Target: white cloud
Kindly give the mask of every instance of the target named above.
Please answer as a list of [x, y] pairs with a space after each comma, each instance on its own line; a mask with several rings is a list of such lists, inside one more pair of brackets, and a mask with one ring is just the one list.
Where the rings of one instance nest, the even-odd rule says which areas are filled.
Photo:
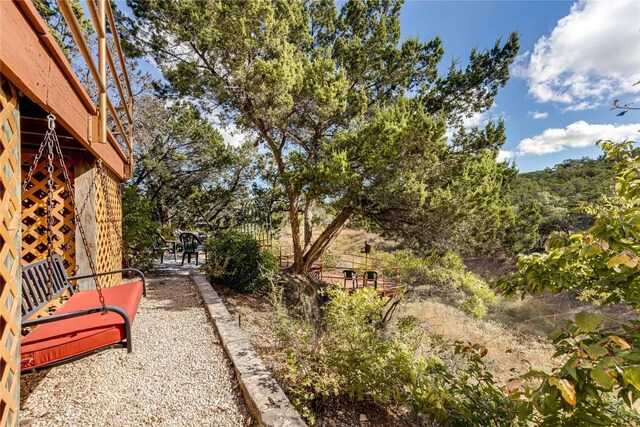
[[569, 14], [560, 20], [548, 36], [541, 37], [534, 46], [533, 53], [527, 52], [519, 58], [514, 67], [514, 74], [528, 80], [529, 92], [537, 101], [573, 104], [569, 109], [578, 110], [593, 108], [598, 105], [611, 103], [615, 97], [631, 93], [640, 92], [640, 85], [633, 86], [640, 78], [640, 7], [636, 0], [617, 0], [613, 1], [581, 0], [573, 5]]
[[568, 148], [582, 148], [594, 145], [597, 140], [602, 139], [609, 139], [615, 141], [621, 141], [629, 139], [634, 140], [638, 140], [639, 135], [640, 123], [620, 125], [608, 124], [590, 124], [584, 121], [578, 121], [569, 125], [565, 128], [554, 128], [546, 129], [543, 133], [530, 138], [526, 138], [521, 141], [518, 146], [518, 155], [543, 155], [558, 152]]
[[512, 151], [506, 150], [500, 150], [496, 159], [496, 161], [501, 162], [506, 161], [512, 159], [517, 154]]
[[495, 115], [498, 105], [494, 103], [489, 109], [478, 113], [474, 113], [472, 116], [463, 118], [463, 125], [466, 130], [470, 129], [474, 127], [480, 127], [484, 126], [491, 120], [496, 120], [500, 118], [504, 118], [504, 112], [500, 115]]
[[548, 112], [544, 112], [532, 111], [534, 112], [529, 112], [529, 113], [532, 117], [534, 120], [545, 119], [547, 118], [549, 113]]
[[247, 137], [247, 135], [237, 130], [237, 128], [233, 125], [229, 125], [224, 128], [217, 128], [223, 137], [224, 142], [228, 145], [235, 147], [239, 147], [244, 141]]

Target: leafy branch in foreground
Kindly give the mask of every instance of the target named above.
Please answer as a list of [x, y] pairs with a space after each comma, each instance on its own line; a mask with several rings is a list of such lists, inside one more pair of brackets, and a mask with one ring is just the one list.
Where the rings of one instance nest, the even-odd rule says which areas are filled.
[[[640, 311], [640, 166], [640, 156], [634, 155], [632, 142], [617, 144], [606, 141], [600, 143], [608, 158], [616, 160], [613, 170], [617, 174], [613, 197], [604, 197], [597, 203], [583, 206], [584, 211], [596, 217], [594, 225], [585, 232], [568, 236], [555, 234], [548, 240], [548, 253], [520, 257], [518, 261], [518, 272], [498, 282], [505, 294], [533, 294], [545, 291], [559, 292], [571, 290], [595, 296], [605, 304], [626, 303]], [[520, 379], [512, 379], [510, 390], [514, 399], [522, 400], [521, 411], [541, 425], [639, 425], [640, 415], [633, 407], [640, 397], [640, 321], [635, 320], [605, 329], [598, 329], [604, 320], [599, 314], [582, 312], [576, 315], [575, 322], [569, 321], [566, 326], [551, 333], [550, 337], [556, 348], [555, 356], [564, 358], [564, 364], [550, 375], [533, 369]], [[532, 387], [528, 380], [538, 384]]]

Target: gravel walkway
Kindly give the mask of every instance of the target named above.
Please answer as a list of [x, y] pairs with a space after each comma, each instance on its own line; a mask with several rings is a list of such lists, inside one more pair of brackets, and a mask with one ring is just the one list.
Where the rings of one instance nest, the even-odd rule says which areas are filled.
[[241, 395], [231, 364], [227, 359], [203, 307], [197, 289], [187, 276], [149, 276], [147, 298], [141, 301], [133, 328], [133, 353], [129, 354], [123, 349], [109, 350], [47, 371], [23, 376], [21, 380], [21, 426], [250, 426], [252, 421]]

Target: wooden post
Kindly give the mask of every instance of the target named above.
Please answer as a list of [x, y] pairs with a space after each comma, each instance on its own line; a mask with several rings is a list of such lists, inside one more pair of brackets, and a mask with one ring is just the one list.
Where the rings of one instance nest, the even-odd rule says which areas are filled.
[[0, 425], [10, 427], [18, 426], [20, 351], [19, 353], [21, 305], [21, 191], [20, 140], [20, 115], [18, 105], [18, 91], [4, 76], [0, 74], [0, 243], [0, 404]]
[[[85, 248], [77, 226], [75, 235], [76, 245], [76, 255], [77, 275], [85, 275], [92, 274], [88, 260], [90, 256], [96, 266], [97, 259], [97, 237], [96, 188], [91, 188], [97, 172], [92, 160], [82, 159], [78, 158], [75, 169], [76, 173], [75, 182], [75, 192], [76, 202], [79, 207], [84, 205], [84, 209], [76, 220], [80, 222], [84, 229], [89, 247]], [[93, 279], [84, 279], [77, 282], [81, 290], [93, 289], [94, 285]]]
[[107, 103], [106, 82], [107, 84], [106, 69], [107, 44], [106, 37], [106, 21], [105, 0], [98, 0], [98, 13], [99, 25], [100, 27], [98, 33], [98, 60], [99, 76], [102, 83], [102, 86], [99, 93], [98, 105], [99, 115], [99, 140], [102, 144], [107, 142]]

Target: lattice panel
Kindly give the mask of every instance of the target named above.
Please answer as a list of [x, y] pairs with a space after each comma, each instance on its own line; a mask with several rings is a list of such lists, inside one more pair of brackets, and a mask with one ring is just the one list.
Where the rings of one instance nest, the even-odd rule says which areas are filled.
[[0, 426], [14, 427], [18, 425], [19, 379], [19, 354], [20, 286], [20, 210], [20, 160], [19, 115], [17, 90], [0, 74], [0, 338]]
[[[97, 245], [96, 262], [98, 272], [118, 270], [122, 268], [122, 251], [120, 238], [122, 230], [122, 204], [120, 186], [120, 182], [116, 176], [108, 168], [105, 172], [108, 202], [105, 200], [103, 187], [100, 182], [97, 183], [96, 194]], [[111, 286], [119, 284], [121, 280], [121, 275], [106, 276], [101, 284], [104, 286]], [[110, 218], [109, 211], [111, 211], [111, 221]]]
[[[22, 197], [22, 260], [24, 266], [45, 258], [48, 254], [47, 239], [47, 183], [46, 154], [43, 154], [37, 166], [25, 193]], [[76, 267], [75, 254], [75, 223], [71, 196], [64, 178], [59, 159], [54, 155], [54, 193], [53, 232], [54, 249], [62, 258], [68, 274], [73, 276], [73, 271]], [[22, 152], [22, 164], [23, 178], [27, 173], [35, 157], [35, 152]], [[74, 180], [74, 163], [72, 157], [65, 154], [64, 160], [71, 179]]]

